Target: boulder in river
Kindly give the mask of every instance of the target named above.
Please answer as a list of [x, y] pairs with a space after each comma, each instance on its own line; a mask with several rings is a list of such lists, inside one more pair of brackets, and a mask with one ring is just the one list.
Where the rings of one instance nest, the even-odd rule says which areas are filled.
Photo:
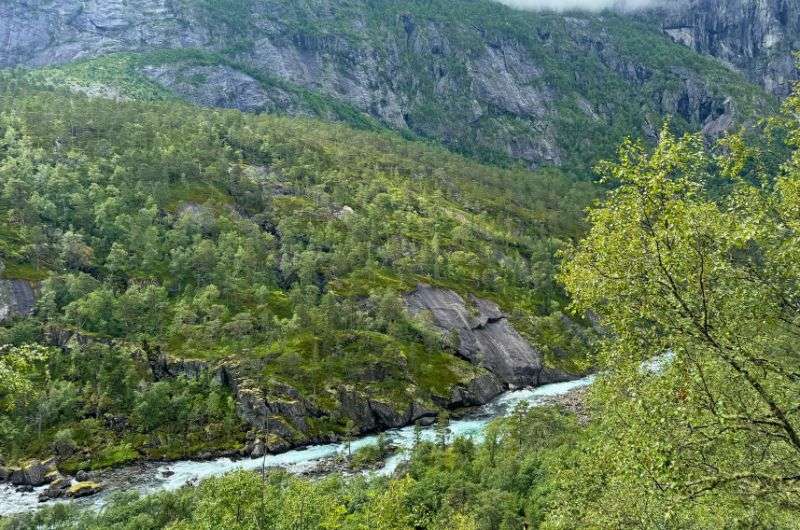
[[71, 487], [72, 483], [71, 479], [58, 474], [50, 483], [50, 484], [46, 490], [39, 494], [39, 502], [45, 502], [50, 500], [64, 497], [67, 490]]
[[90, 496], [96, 494], [102, 490], [102, 486], [98, 483], [90, 481], [84, 482], [77, 482], [69, 487], [66, 491], [65, 496], [72, 499]]
[[43, 462], [38, 460], [32, 460], [20, 467], [10, 469], [9, 480], [13, 485], [38, 487], [47, 484], [56, 478], [57, 472], [52, 459]]

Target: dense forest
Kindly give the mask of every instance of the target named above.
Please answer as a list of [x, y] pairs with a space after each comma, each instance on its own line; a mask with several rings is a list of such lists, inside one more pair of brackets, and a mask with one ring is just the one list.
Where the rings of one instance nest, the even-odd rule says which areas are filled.
[[[2, 255], [5, 277], [40, 281], [37, 316], [6, 322], [0, 329], [4, 365], [24, 377], [4, 394], [3, 445], [8, 460], [63, 452], [63, 469], [97, 468], [137, 459], [181, 456], [238, 447], [245, 436], [228, 393], [212, 375], [199, 380], [154, 380], [142, 362], [142, 349], [209, 361], [253, 362], [257, 383], [269, 389], [286, 383], [329, 414], [289, 443], [345, 430], [347, 419], [335, 415], [337, 404], [329, 389], [348, 383], [401, 404], [445, 394], [452, 385], [475, 376], [478, 369], [450, 353], [449, 339], [406, 311], [401, 296], [422, 281], [468, 293], [485, 293], [502, 304], [522, 332], [548, 347], [550, 362], [576, 372], [585, 368], [584, 339], [562, 315], [566, 296], [554, 280], [555, 252], [583, 230], [581, 211], [596, 193], [589, 183], [572, 180], [558, 171], [503, 170], [480, 165], [437, 148], [400, 139], [390, 133], [368, 133], [311, 121], [198, 109], [188, 105], [116, 102], [37, 89], [11, 76], [4, 83], [2, 125]], [[80, 338], [67, 348], [52, 348], [65, 333]]]
[[[786, 143], [787, 159], [776, 165], [777, 147], [767, 151], [733, 135], [708, 151], [699, 136], [674, 137], [666, 127], [655, 150], [634, 142], [622, 146], [618, 161], [598, 166], [613, 190], [589, 212], [589, 234], [579, 243], [565, 246], [560, 255], [567, 257], [557, 276], [571, 297], [571, 308], [579, 313], [591, 308], [604, 328], [597, 359], [602, 370], [588, 397], [590, 420], [586, 425], [559, 408], [520, 408], [491, 427], [482, 443], [463, 438], [451, 440], [444, 425], [434, 442], [418, 441], [407, 466], [391, 478], [347, 478], [336, 475], [316, 481], [283, 474], [234, 473], [173, 492], [141, 498], [134, 493], [120, 495], [99, 514], [62, 506], [6, 521], [6, 527], [123, 528], [300, 528], [503, 528], [646, 527], [650, 528], [793, 527], [800, 500], [797, 391], [798, 280], [799, 130], [800, 95], [786, 102], [784, 114], [764, 126], [763, 135]], [[3, 359], [20, 367], [39, 361], [41, 352], [19, 350]], [[226, 420], [224, 406], [219, 408], [219, 422]], [[96, 279], [98, 289], [111, 287]]]
[[[0, 529], [337, 529], [492, 530], [598, 528], [800, 528], [800, 85], [788, 96], [793, 5], [750, 10], [728, 0], [699, 17], [696, 3], [673, 2], [642, 11], [518, 11], [488, 0], [205, 0], [100, 2], [96, 0], [38, 0], [0, 8]], [[736, 38], [750, 48], [752, 63], [722, 64]], [[219, 466], [236, 470], [183, 477], [178, 465]]]

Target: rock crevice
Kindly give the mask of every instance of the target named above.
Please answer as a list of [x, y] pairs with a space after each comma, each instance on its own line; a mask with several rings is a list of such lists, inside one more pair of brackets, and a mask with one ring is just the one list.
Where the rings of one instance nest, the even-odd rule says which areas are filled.
[[425, 313], [430, 315], [435, 326], [444, 333], [451, 334], [457, 339], [456, 351], [459, 356], [487, 370], [504, 384], [513, 387], [533, 386], [571, 378], [568, 374], [543, 367], [541, 353], [529, 344], [512, 325], [506, 316], [494, 302], [469, 296], [469, 304], [459, 295], [453, 291], [420, 284], [416, 290], [406, 296], [406, 303], [410, 312], [417, 315]]

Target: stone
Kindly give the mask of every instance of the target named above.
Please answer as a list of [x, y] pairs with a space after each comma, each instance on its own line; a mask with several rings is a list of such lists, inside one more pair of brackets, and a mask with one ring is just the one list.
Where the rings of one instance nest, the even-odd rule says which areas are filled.
[[53, 473], [56, 469], [52, 460], [45, 461], [31, 460], [22, 466], [17, 468], [11, 468], [9, 476], [9, 481], [14, 485], [38, 487], [48, 483], [57, 476]]
[[58, 476], [54, 476], [47, 489], [40, 493], [39, 498], [39, 502], [43, 502], [54, 499], [60, 498], [65, 496], [67, 490], [71, 487], [72, 483], [71, 479], [63, 476], [56, 472]]
[[148, 352], [146, 355], [153, 375], [156, 380], [173, 379], [181, 376], [195, 380], [212, 370], [211, 364], [201, 360], [185, 359], [176, 358], [157, 352]]
[[0, 323], [15, 317], [21, 317], [33, 315], [35, 308], [37, 295], [33, 283], [23, 280], [12, 280], [0, 279]]
[[254, 458], [258, 458], [262, 457], [267, 453], [265, 443], [262, 439], [258, 439], [254, 444], [252, 449], [249, 455]]
[[[303, 439], [308, 431], [307, 417], [321, 417], [323, 413], [314, 404], [302, 397], [296, 389], [286, 384], [274, 381], [258, 382], [247, 374], [247, 369], [239, 364], [229, 363], [219, 367], [219, 380], [231, 388], [236, 399], [238, 415], [249, 425], [257, 431], [273, 434], [285, 440]], [[258, 366], [249, 368], [256, 372], [260, 371]]]
[[667, 35], [674, 41], [699, 52], [715, 57], [728, 66], [743, 73], [751, 80], [777, 96], [784, 97], [790, 93], [793, 82], [798, 76], [797, 68], [791, 57], [791, 52], [800, 46], [800, 3], [772, 1], [755, 3], [750, 0], [737, 0], [695, 1], [680, 0], [660, 3], [658, 7], [638, 16], [657, 20]]
[[464, 384], [456, 385], [452, 390], [449, 399], [443, 406], [450, 408], [457, 408], [479, 406], [489, 402], [495, 397], [499, 395], [505, 390], [505, 385], [493, 374], [488, 372], [478, 375]]
[[86, 481], [82, 482], [77, 482], [69, 487], [65, 493], [65, 497], [73, 499], [94, 495], [102, 490], [102, 486], [98, 483], [90, 481]]
[[430, 416], [428, 417], [424, 417], [420, 419], [419, 419], [417, 423], [421, 426], [426, 427], [434, 425], [436, 421], [436, 417], [434, 416]]
[[265, 445], [268, 452], [273, 453], [280, 453], [288, 450], [293, 447], [292, 443], [281, 437], [277, 435], [271, 434], [265, 441]]
[[90, 473], [84, 470], [81, 470], [76, 473], [75, 478], [78, 482], [85, 482], [90, 480]]
[[[435, 325], [444, 333], [452, 333], [457, 339], [457, 354], [468, 361], [489, 371], [503, 384], [519, 387], [541, 384], [540, 377], [543, 372], [542, 356], [517, 332], [497, 305], [490, 301], [470, 297], [471, 308], [463, 298], [453, 291], [420, 284], [416, 290], [406, 296], [406, 304], [411, 314], [429, 313]], [[489, 395], [497, 390], [495, 382], [486, 379], [476, 383], [455, 399], [470, 400], [473, 393]]]
[[277, 87], [268, 90], [258, 81], [245, 73], [223, 65], [198, 65], [179, 63], [155, 66], [146, 66], [141, 70], [145, 76], [191, 102], [202, 106], [237, 109], [243, 111], [275, 111], [288, 102], [290, 96]]
[[335, 212], [334, 215], [337, 219], [344, 220], [350, 217], [355, 213], [353, 209], [349, 206], [345, 205], [340, 209]]

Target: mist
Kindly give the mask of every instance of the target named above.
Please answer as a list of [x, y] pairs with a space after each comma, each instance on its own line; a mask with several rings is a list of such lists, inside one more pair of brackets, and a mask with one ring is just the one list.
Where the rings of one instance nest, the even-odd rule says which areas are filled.
[[495, 0], [501, 3], [514, 8], [528, 10], [548, 10], [559, 11], [574, 10], [599, 11], [604, 9], [613, 8], [623, 10], [635, 10], [659, 4], [657, 0]]

